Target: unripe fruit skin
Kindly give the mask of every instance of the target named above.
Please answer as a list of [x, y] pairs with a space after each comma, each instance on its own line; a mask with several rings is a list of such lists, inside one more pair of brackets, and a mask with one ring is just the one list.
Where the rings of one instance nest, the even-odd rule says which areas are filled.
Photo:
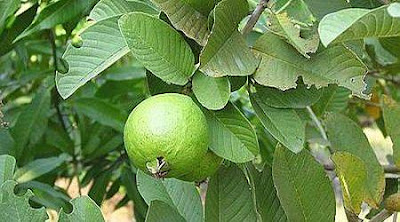
[[178, 178], [188, 174], [194, 170], [198, 165], [199, 159], [205, 155], [208, 149], [209, 137], [208, 125], [205, 117], [201, 110], [193, 101], [190, 97], [180, 94], [172, 93], [168, 93], [151, 97], [142, 102], [131, 112], [126, 123], [124, 131], [124, 142], [128, 155], [135, 166], [147, 173], [149, 172], [146, 166], [146, 162], [153, 162], [158, 158], [162, 157], [167, 164], [169, 170], [166, 177], [173, 177]]
[[187, 174], [177, 179], [179, 179], [189, 181], [201, 182], [201, 181], [205, 180], [208, 176], [212, 176], [217, 171], [223, 160], [222, 158], [216, 155], [211, 151], [209, 150], [205, 155], [204, 157], [200, 158], [197, 164], [197, 167], [189, 174]]
[[393, 212], [400, 212], [400, 193], [397, 193], [390, 196], [385, 200], [384, 205], [386, 210]]

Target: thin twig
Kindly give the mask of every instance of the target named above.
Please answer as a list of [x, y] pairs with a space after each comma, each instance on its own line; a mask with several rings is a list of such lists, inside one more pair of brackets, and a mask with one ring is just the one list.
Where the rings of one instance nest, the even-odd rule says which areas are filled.
[[394, 213], [389, 211], [388, 211], [385, 209], [384, 209], [371, 219], [370, 222], [382, 222], [386, 220], [388, 218]]
[[253, 12], [245, 26], [242, 30], [242, 34], [245, 35], [246, 35], [251, 32], [254, 26], [255, 26], [261, 15], [267, 7], [268, 0], [260, 0], [260, 1]]
[[[382, 165], [383, 168], [385, 173], [396, 174], [400, 173], [400, 168], [396, 167], [398, 166], [390, 165]], [[332, 164], [324, 164], [324, 166], [325, 170], [329, 171], [333, 171], [335, 170], [335, 166]]]
[[372, 70], [368, 72], [368, 75], [376, 78], [386, 80], [386, 81], [391, 82], [396, 85], [400, 85], [400, 79], [396, 79], [395, 76], [391, 75], [385, 75], [379, 74], [381, 73], [377, 70]]

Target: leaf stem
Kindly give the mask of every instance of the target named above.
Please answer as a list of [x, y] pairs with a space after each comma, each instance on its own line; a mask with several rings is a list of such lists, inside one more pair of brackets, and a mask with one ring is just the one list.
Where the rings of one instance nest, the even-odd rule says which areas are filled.
[[246, 35], [251, 32], [251, 31], [259, 19], [261, 15], [267, 7], [268, 0], [260, 0], [252, 14], [249, 19], [245, 26], [242, 30], [242, 34], [245, 35]]
[[385, 209], [384, 209], [380, 212], [369, 221], [372, 222], [382, 222], [386, 220], [388, 218], [394, 213], [392, 212], [391, 212]]
[[321, 123], [310, 106], [307, 106], [306, 108], [312, 120], [316, 126], [319, 131], [321, 135], [324, 140], [328, 141], [328, 138], [324, 129]]

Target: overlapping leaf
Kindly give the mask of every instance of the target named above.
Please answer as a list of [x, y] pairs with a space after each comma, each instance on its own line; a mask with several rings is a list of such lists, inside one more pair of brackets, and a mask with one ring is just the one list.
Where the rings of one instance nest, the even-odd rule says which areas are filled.
[[272, 170], [269, 166], [265, 166], [260, 173], [254, 166], [250, 168], [251, 177], [254, 182], [255, 195], [256, 201], [257, 211], [262, 219], [263, 222], [283, 222], [288, 220], [278, 198], [276, 189], [273, 182]]
[[220, 111], [205, 111], [210, 131], [210, 149], [219, 156], [234, 162], [241, 163], [250, 161], [258, 154], [259, 150], [257, 138], [254, 130], [250, 123], [236, 107], [229, 102], [224, 109]]
[[329, 85], [331, 86], [322, 89], [322, 94], [320, 99], [317, 103], [313, 105], [313, 109], [315, 113], [319, 116], [322, 115], [327, 112], [339, 112], [343, 110], [347, 107], [347, 105], [351, 92], [347, 89], [333, 85]]
[[367, 169], [365, 163], [359, 158], [349, 153], [345, 152], [336, 152], [331, 158], [335, 164], [335, 171], [341, 183], [344, 201], [347, 209], [357, 214], [359, 214], [361, 210], [361, 205], [363, 201], [367, 202], [371, 202], [371, 198], [374, 199], [370, 192], [368, 192], [367, 181]]
[[305, 108], [312, 105], [318, 101], [321, 96], [322, 90], [318, 90], [314, 87], [308, 88], [303, 84], [298, 84], [297, 89], [291, 89], [286, 91], [282, 91], [275, 88], [268, 87], [264, 87], [256, 84], [257, 95], [262, 98], [262, 102], [269, 106], [276, 108]]
[[27, 144], [34, 144], [39, 141], [46, 129], [48, 120], [48, 116], [47, 115], [50, 108], [50, 90], [43, 87], [37, 93], [34, 97], [31, 103], [24, 110], [19, 116], [17, 122], [11, 130], [12, 135], [16, 143], [13, 152], [16, 155], [17, 159], [22, 155], [25, 149]]
[[388, 8], [388, 13], [393, 17], [399, 18], [400, 16], [400, 3], [395, 3], [391, 4]]
[[363, 92], [365, 88], [365, 84], [363, 80], [367, 70], [365, 65], [350, 51], [342, 45], [335, 45], [326, 49], [307, 59], [302, 56], [292, 47], [277, 36], [271, 33], [267, 33], [258, 39], [254, 47], [255, 52], [261, 57], [261, 62], [254, 76], [255, 79], [259, 84], [285, 90], [296, 87], [296, 81], [301, 76], [305, 84], [310, 86], [314, 85], [319, 88], [332, 84], [336, 84], [348, 88], [356, 95], [360, 97], [368, 97]]
[[42, 30], [51, 28], [55, 26], [72, 20], [77, 17], [81, 17], [83, 13], [89, 10], [98, 0], [84, 0], [86, 1], [78, 0], [61, 0], [48, 5], [47, 7], [43, 9], [32, 24], [22, 33], [17, 37], [16, 41], [34, 33]]
[[192, 83], [192, 88], [194, 93], [196, 97], [202, 105], [208, 109], [215, 110], [223, 109], [228, 102], [230, 97], [231, 87], [229, 79], [226, 77], [217, 77], [219, 78], [207, 76], [200, 72], [196, 72], [193, 78]]
[[46, 211], [44, 207], [37, 209], [32, 208], [29, 203], [29, 198], [33, 196], [32, 191], [28, 190], [23, 196], [19, 196], [15, 195], [14, 191], [15, 185], [16, 187], [16, 182], [9, 180], [2, 184], [0, 188], [0, 218], [5, 221], [12, 222], [30, 221], [33, 222], [42, 222], [49, 218], [48, 217]]
[[61, 155], [58, 157], [52, 157], [40, 159], [35, 160], [18, 169], [15, 173], [14, 178], [17, 182], [22, 183], [32, 180], [45, 174], [53, 170], [58, 167], [63, 163], [65, 162], [68, 157], [67, 155]]
[[161, 201], [155, 200], [151, 202], [149, 210], [146, 217], [146, 222], [157, 222], [164, 221], [185, 222], [188, 220], [186, 220], [181, 216], [178, 211], [167, 204]]
[[371, 194], [372, 200], [368, 202], [372, 207], [377, 207], [381, 201], [385, 185], [385, 181], [383, 169], [379, 162], [366, 137], [360, 127], [355, 123], [344, 115], [336, 113], [330, 113], [327, 117], [325, 122], [328, 134], [328, 138], [331, 143], [331, 147], [336, 151], [345, 151], [361, 159], [365, 163], [367, 170], [367, 184], [368, 192]]
[[248, 3], [244, 0], [223, 0], [214, 8], [214, 24], [209, 38], [206, 45], [200, 55], [200, 70], [207, 75], [215, 77], [228, 76], [244, 76], [251, 75], [257, 67], [258, 61], [247, 46], [243, 37], [237, 29], [238, 23], [248, 14]]
[[295, 155], [283, 146], [278, 146], [275, 152], [272, 170], [273, 177], [278, 196], [289, 221], [333, 221], [335, 216], [335, 199], [330, 180], [325, 174], [323, 167], [319, 163], [315, 161], [311, 154], [306, 150], [305, 150]]
[[82, 41], [82, 47], [77, 48], [69, 44], [62, 58], [68, 63], [68, 72], [64, 74], [59, 72], [56, 75], [56, 83], [59, 94], [65, 99], [72, 95], [77, 89], [93, 78], [129, 52], [129, 48], [127, 47], [123, 37], [120, 32], [117, 23], [119, 16], [106, 19], [95, 24], [86, 29], [81, 35]]
[[400, 36], [400, 18], [391, 16], [388, 11], [388, 7], [394, 8], [397, 7], [392, 5], [390, 6], [386, 5], [372, 10], [356, 8], [346, 9], [325, 16], [321, 21], [319, 25], [319, 32], [322, 44], [327, 46], [333, 43], [345, 42], [345, 41], [361, 39], [368, 37], [389, 37]]
[[303, 149], [305, 140], [305, 122], [303, 122], [294, 109], [280, 109], [274, 108], [270, 106], [264, 101], [264, 97], [262, 93], [255, 93], [251, 94], [250, 98], [254, 109], [262, 124], [273, 137], [293, 152], [298, 153]]
[[7, 17], [17, 9], [20, 3], [20, 1], [18, 0], [2, 0], [4, 1], [0, 1], [0, 34], [1, 34], [4, 28]]
[[155, 75], [166, 82], [184, 86], [188, 81], [189, 77], [194, 73], [194, 56], [189, 45], [185, 41], [183, 37], [165, 22], [144, 13], [132, 13], [127, 15], [122, 16], [119, 21], [119, 25], [127, 43], [133, 54], [143, 65]]
[[16, 161], [14, 157], [7, 155], [1, 155], [0, 158], [0, 184], [2, 184], [6, 181], [8, 180], [12, 180], [16, 165]]
[[393, 148], [393, 156], [394, 162], [396, 166], [400, 167], [400, 127], [399, 129], [400, 123], [400, 105], [395, 101], [392, 99], [388, 97], [384, 97], [383, 115], [384, 117], [385, 127], [388, 134], [391, 138], [393, 145], [392, 150]]
[[174, 27], [186, 34], [189, 37], [195, 40], [201, 45], [205, 45], [209, 34], [208, 25], [208, 15], [212, 8], [214, 1], [212, 0], [205, 0], [201, 1], [201, 4], [195, 4], [195, 1], [179, 0], [152, 0], [153, 3], [158, 6], [161, 10], [165, 12]]
[[154, 8], [150, 5], [144, 2], [135, 0], [127, 1], [129, 0], [101, 0], [95, 6], [90, 13], [89, 18], [97, 22], [106, 19], [116, 16], [120, 16], [127, 13], [137, 11], [146, 13], [151, 14], [158, 14], [159, 12]]
[[73, 207], [73, 211], [69, 214], [66, 213], [62, 210], [60, 211], [59, 216], [59, 222], [71, 222], [80, 221], [99, 222], [103, 222], [105, 221], [103, 217], [102, 213], [100, 209], [93, 200], [86, 196], [82, 196], [71, 201], [71, 203]]
[[205, 211], [205, 221], [213, 222], [222, 221], [257, 221], [257, 215], [251, 190], [247, 180], [241, 169], [233, 164], [229, 167], [220, 167], [219, 171], [210, 179], [206, 198]]
[[138, 170], [137, 177], [137, 183], [138, 189], [140, 193], [148, 205], [150, 205], [150, 211], [151, 209], [151, 203], [154, 201], [160, 201], [168, 205], [173, 209], [177, 211], [180, 215], [188, 221], [192, 221], [199, 222], [203, 220], [202, 206], [199, 194], [194, 185], [194, 184], [182, 181], [175, 179], [168, 179], [160, 180], [152, 177]]

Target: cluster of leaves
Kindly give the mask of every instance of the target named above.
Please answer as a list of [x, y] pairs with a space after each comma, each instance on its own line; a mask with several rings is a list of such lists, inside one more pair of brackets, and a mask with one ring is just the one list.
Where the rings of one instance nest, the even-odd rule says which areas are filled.
[[[116, 207], [122, 207], [132, 200], [137, 221], [333, 221], [336, 213], [335, 193], [331, 182], [339, 178], [342, 198], [349, 217], [360, 214], [362, 202], [381, 211], [383, 198], [397, 190], [398, 181], [385, 177], [384, 168], [378, 160], [361, 127], [372, 122], [393, 141], [393, 155], [389, 156], [391, 166], [398, 174], [400, 165], [400, 95], [400, 3], [359, 0], [346, 1], [304, 0], [295, 1], [285, 0], [258, 1], [250, 0], [61, 0], [55, 1], [9, 0], [0, 2], [0, 98], [3, 102], [0, 123], [8, 127], [0, 129], [0, 198], [0, 215], [22, 215], [41, 222], [47, 217], [43, 207], [60, 211], [59, 221], [103, 220], [97, 205], [119, 193], [124, 195]], [[226, 160], [217, 173], [209, 179], [204, 205], [198, 192], [205, 187], [174, 179], [155, 179], [132, 167], [124, 150], [122, 132], [128, 113], [145, 98], [165, 92], [187, 93], [202, 107], [210, 129], [210, 150]], [[90, 186], [89, 196], [71, 200], [66, 191], [55, 184], [59, 178], [77, 179], [80, 187]], [[379, 211], [372, 211], [366, 216], [373, 217]]]

